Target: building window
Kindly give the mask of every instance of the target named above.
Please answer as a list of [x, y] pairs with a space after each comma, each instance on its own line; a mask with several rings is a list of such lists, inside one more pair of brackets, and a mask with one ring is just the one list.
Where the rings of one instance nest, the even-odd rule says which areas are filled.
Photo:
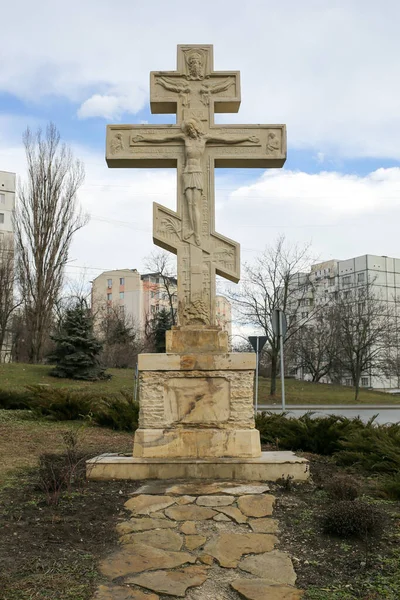
[[344, 286], [346, 285], [350, 285], [351, 283], [351, 277], [349, 274], [348, 276], [344, 276], [342, 280], [342, 282]]
[[159, 312], [159, 305], [158, 303], [155, 307], [155, 311], [158, 312]]
[[119, 298], [122, 299], [124, 299], [124, 292], [120, 292], [119, 294]]
[[4, 213], [0, 213], [0, 224], [4, 224]]
[[110, 288], [112, 287], [112, 279], [108, 279], [107, 282], [107, 287]]
[[120, 279], [120, 285], [123, 286], [125, 285], [125, 278], [123, 277], [121, 278]]
[[151, 305], [150, 309], [151, 307], [151, 313], [154, 314], [155, 312], [155, 306], [153, 305]]
[[362, 377], [361, 380], [361, 385], [364, 387], [368, 387], [369, 385], [369, 378], [367, 377]]
[[107, 293], [107, 300], [110, 301], [112, 300], [112, 293]]
[[348, 386], [352, 386], [352, 379], [350, 378], [346, 378], [345, 381], [345, 385]]
[[301, 315], [302, 318], [304, 319], [308, 317], [309, 315], [309, 313], [307, 312], [302, 312]]
[[118, 307], [119, 313], [120, 316], [124, 316], [125, 312], [125, 308], [123, 305]]
[[362, 273], [358, 273], [357, 278], [357, 282], [360, 283], [364, 283], [365, 281], [365, 274], [363, 271]]
[[5, 205], [5, 195], [4, 193], [0, 193], [0, 205]]
[[155, 291], [151, 291], [151, 298], [154, 298], [155, 293], [153, 292]]

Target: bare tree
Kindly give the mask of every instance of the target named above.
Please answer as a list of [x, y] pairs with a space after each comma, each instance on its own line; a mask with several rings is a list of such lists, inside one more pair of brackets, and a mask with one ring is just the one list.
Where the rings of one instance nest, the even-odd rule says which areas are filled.
[[17, 269], [20, 290], [27, 322], [30, 330], [30, 340], [29, 357], [30, 362], [38, 362], [43, 358], [44, 342], [51, 326], [53, 309], [63, 284], [64, 269], [68, 259], [69, 250], [74, 233], [87, 223], [87, 218], [82, 215], [77, 206], [77, 192], [84, 180], [84, 169], [80, 160], [74, 160], [70, 149], [64, 144], [60, 144], [60, 135], [55, 125], [49, 124], [44, 135], [40, 129], [34, 134], [27, 128], [23, 137], [28, 170], [26, 184], [20, 187], [17, 199], [17, 205], [14, 217], [14, 224], [17, 258]]
[[[271, 321], [274, 310], [279, 309], [294, 314], [302, 300], [306, 299], [311, 285], [307, 273], [310, 265], [309, 244], [302, 247], [288, 245], [284, 236], [280, 236], [273, 245], [267, 247], [263, 253], [257, 257], [252, 265], [246, 264], [244, 268], [244, 278], [238, 290], [230, 293], [230, 298], [236, 307], [241, 325], [251, 325], [262, 330], [267, 339], [266, 351], [269, 353], [271, 361], [271, 382], [270, 395], [276, 395], [276, 380], [278, 372], [279, 342], [272, 329]], [[288, 320], [288, 327], [286, 337], [286, 342], [303, 325], [313, 318], [313, 307], [308, 309], [307, 316], [300, 320], [293, 318]]]
[[6, 358], [5, 347], [9, 348], [8, 338], [11, 334], [11, 319], [14, 312], [21, 303], [15, 296], [15, 288], [14, 249], [12, 236], [1, 235], [0, 238], [0, 362]]
[[292, 337], [289, 343], [290, 348], [289, 353], [291, 361], [297, 368], [301, 368], [303, 372], [310, 375], [313, 382], [318, 382], [324, 377], [331, 374], [333, 368], [336, 360], [337, 348], [334, 321], [334, 310], [327, 305], [323, 310], [318, 311], [311, 322], [297, 330]]
[[358, 400], [361, 376], [365, 374], [381, 374], [383, 370], [384, 360], [388, 336], [393, 320], [393, 312], [388, 303], [383, 301], [376, 296], [373, 283], [368, 283], [361, 287], [339, 291], [334, 306], [335, 319], [334, 332], [338, 349], [337, 356], [337, 361], [344, 373], [348, 373], [351, 377], [355, 392], [355, 400]]
[[171, 254], [163, 250], [155, 251], [145, 259], [145, 265], [147, 269], [156, 274], [161, 278], [162, 283], [161, 285], [167, 296], [172, 325], [176, 325], [176, 308], [177, 286], [177, 282], [176, 267], [174, 267]]

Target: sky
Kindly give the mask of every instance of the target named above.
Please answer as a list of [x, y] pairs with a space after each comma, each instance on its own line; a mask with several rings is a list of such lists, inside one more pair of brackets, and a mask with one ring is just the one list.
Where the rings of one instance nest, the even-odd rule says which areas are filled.
[[15, 0], [2, 7], [2, 33], [0, 69], [0, 170], [15, 172], [22, 181], [26, 173], [21, 137], [27, 125], [35, 129], [53, 121], [77, 158], [84, 160], [86, 180], [79, 193], [79, 202], [91, 221], [73, 240], [67, 272], [70, 277], [91, 279], [104, 270], [123, 268], [145, 269], [145, 259], [152, 251], [152, 201], [176, 209], [176, 170], [107, 169], [104, 156], [106, 124], [111, 123], [174, 123], [174, 115], [151, 115], [149, 105], [149, 71], [176, 69], [176, 44], [213, 44], [215, 70], [240, 70], [242, 103], [238, 114], [218, 115], [217, 123], [286, 123], [289, 146], [284, 169], [218, 169], [216, 181], [216, 231], [241, 243], [242, 262], [249, 262], [282, 233], [290, 244], [311, 244], [314, 260], [343, 259], [368, 253], [400, 257], [400, 35], [400, 3], [396, 0], [285, 0], [281, 2], [266, 0], [205, 0], [191, 3], [180, 0], [141, 2], [134, 0], [71, 0], [67, 2]]

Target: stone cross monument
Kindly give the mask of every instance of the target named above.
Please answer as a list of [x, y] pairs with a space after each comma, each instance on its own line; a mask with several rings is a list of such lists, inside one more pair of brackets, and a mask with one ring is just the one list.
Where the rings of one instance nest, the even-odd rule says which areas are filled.
[[139, 427], [135, 434], [133, 457], [101, 457], [91, 462], [89, 474], [93, 478], [185, 478], [274, 479], [291, 474], [298, 479], [306, 478], [303, 461], [288, 453], [281, 459], [273, 453], [261, 453], [260, 438], [254, 422], [253, 393], [255, 358], [251, 353], [229, 353], [228, 335], [215, 324], [215, 278], [217, 274], [237, 283], [240, 275], [239, 244], [215, 232], [214, 199], [214, 167], [282, 167], [286, 158], [286, 133], [284, 125], [214, 125], [214, 112], [237, 112], [240, 104], [239, 72], [217, 72], [213, 70], [213, 49], [211, 45], [180, 45], [178, 49], [177, 71], [152, 72], [150, 76], [150, 98], [152, 113], [177, 113], [176, 125], [108, 125], [106, 159], [109, 167], [124, 168], [178, 168], [178, 195], [176, 212], [154, 203], [153, 242], [178, 255], [178, 325], [167, 332], [166, 354], [143, 354], [139, 356], [140, 408]]
[[215, 326], [215, 274], [235, 282], [239, 282], [240, 272], [239, 244], [215, 232], [214, 187], [214, 167], [282, 167], [286, 158], [286, 133], [284, 125], [214, 125], [214, 112], [238, 112], [240, 104], [240, 79], [239, 72], [213, 70], [213, 47], [209, 45], [180, 45], [178, 49], [177, 71], [152, 72], [150, 76], [150, 99], [152, 113], [177, 113], [177, 125], [109, 125], [107, 129], [107, 163], [109, 167], [177, 167], [178, 179], [177, 212], [172, 211], [158, 204], [154, 203], [153, 239], [156, 244], [178, 255], [178, 321], [181, 326]]

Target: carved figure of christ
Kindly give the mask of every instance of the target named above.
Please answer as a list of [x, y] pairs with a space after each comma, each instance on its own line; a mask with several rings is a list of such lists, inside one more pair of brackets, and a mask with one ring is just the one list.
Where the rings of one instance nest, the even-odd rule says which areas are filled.
[[[183, 240], [189, 240], [193, 237], [196, 245], [201, 247], [201, 204], [205, 189], [204, 157], [206, 152], [206, 143], [239, 144], [245, 142], [250, 142], [256, 144], [261, 140], [255, 136], [226, 136], [213, 133], [203, 133], [201, 125], [196, 119], [190, 119], [182, 123], [181, 132], [174, 133], [166, 135], [145, 137], [141, 135], [133, 136], [132, 141], [144, 143], [166, 143], [183, 139], [185, 163], [182, 175], [178, 171], [178, 177], [182, 177], [183, 184], [182, 188], [186, 201], [187, 212], [189, 219], [189, 230], [182, 230]], [[211, 206], [208, 201], [207, 206]]]

